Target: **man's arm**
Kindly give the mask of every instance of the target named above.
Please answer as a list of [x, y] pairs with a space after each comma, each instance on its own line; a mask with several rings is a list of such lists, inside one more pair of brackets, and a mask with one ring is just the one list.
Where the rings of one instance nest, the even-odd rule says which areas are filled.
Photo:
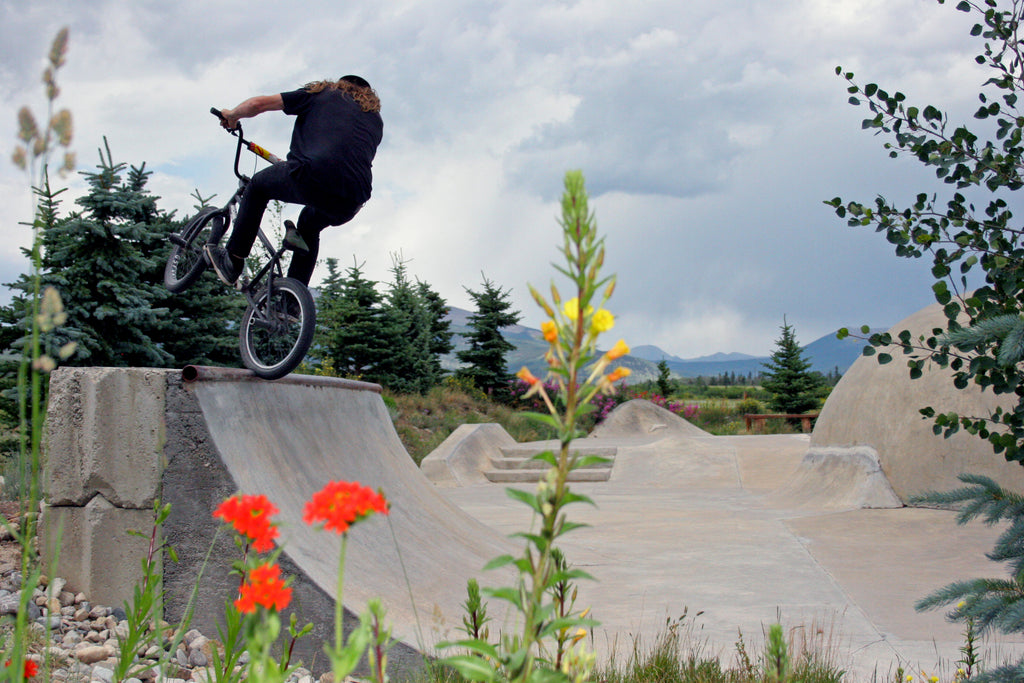
[[240, 119], [254, 117], [267, 111], [278, 110], [283, 110], [284, 104], [281, 94], [256, 96], [246, 100], [232, 109], [224, 109], [220, 111], [223, 115], [222, 126], [229, 129], [236, 127]]

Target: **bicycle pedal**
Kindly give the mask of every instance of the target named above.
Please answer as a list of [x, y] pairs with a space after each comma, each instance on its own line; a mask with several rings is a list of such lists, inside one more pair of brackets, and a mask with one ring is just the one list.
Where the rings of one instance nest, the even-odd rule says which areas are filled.
[[173, 233], [168, 236], [168, 240], [173, 244], [180, 247], [186, 247], [188, 243], [186, 241], [182, 236], [176, 233]]

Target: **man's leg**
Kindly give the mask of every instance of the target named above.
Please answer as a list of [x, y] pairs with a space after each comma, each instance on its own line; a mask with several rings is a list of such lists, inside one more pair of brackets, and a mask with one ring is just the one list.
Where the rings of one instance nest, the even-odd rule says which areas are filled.
[[229, 254], [234, 258], [242, 260], [249, 254], [255, 241], [263, 215], [270, 200], [277, 200], [292, 203], [305, 203], [302, 195], [291, 176], [285, 164], [276, 164], [255, 174], [243, 194], [232, 232], [226, 247]]
[[306, 206], [300, 213], [296, 228], [308, 247], [307, 251], [294, 250], [288, 271], [288, 276], [308, 285], [314, 270], [319, 249], [320, 233], [325, 227], [339, 225], [349, 221], [353, 218], [358, 210], [346, 209], [337, 214], [329, 213], [311, 206]]
[[220, 279], [227, 284], [234, 286], [242, 272], [245, 258], [250, 252], [254, 243], [266, 208], [270, 200], [274, 199], [291, 203], [305, 203], [305, 198], [293, 180], [285, 164], [276, 164], [255, 174], [243, 193], [231, 235], [226, 246], [206, 245], [206, 252], [215, 271]]

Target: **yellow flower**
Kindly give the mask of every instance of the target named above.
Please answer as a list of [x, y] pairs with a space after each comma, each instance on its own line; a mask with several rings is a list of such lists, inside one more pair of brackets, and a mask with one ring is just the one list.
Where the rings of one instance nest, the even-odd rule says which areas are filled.
[[591, 323], [591, 327], [592, 333], [597, 334], [605, 332], [611, 329], [614, 325], [615, 320], [614, 315], [605, 309], [599, 309], [593, 316]]
[[536, 384], [541, 380], [534, 376], [528, 368], [524, 366], [517, 372], [516, 376], [523, 381], [532, 386]]
[[558, 338], [558, 331], [556, 323], [551, 320], [541, 323], [541, 329], [544, 339], [550, 344], [554, 344]]
[[611, 361], [615, 360], [629, 353], [631, 348], [624, 342], [624, 340], [619, 339], [610, 351], [606, 352], [606, 357]]
[[[574, 297], [565, 303], [563, 309], [563, 313], [568, 320], [572, 321], [576, 321], [580, 318], [579, 303], [578, 298]], [[592, 307], [588, 306], [584, 314], [589, 315], [592, 311]]]
[[623, 367], [618, 367], [611, 373], [607, 377], [608, 383], [613, 383], [619, 380], [629, 376], [631, 374], [631, 370], [627, 368]]

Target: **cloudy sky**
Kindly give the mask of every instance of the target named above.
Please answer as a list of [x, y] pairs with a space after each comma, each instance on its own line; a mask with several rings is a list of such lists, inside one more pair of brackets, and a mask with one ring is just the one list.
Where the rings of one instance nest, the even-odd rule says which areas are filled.
[[[234, 188], [230, 171], [234, 140], [221, 131], [207, 109], [232, 106], [249, 96], [293, 89], [311, 80], [357, 72], [370, 80], [382, 98], [385, 136], [374, 166], [374, 196], [353, 223], [326, 231], [321, 255], [362, 263], [371, 280], [388, 281], [392, 255], [401, 253], [412, 275], [429, 283], [454, 306], [473, 307], [463, 288], [479, 289], [483, 276], [509, 290], [525, 324], [538, 327], [542, 317], [526, 291], [527, 282], [547, 290], [560, 241], [557, 203], [565, 170], [582, 168], [608, 252], [606, 268], [620, 279], [610, 307], [618, 316], [614, 335], [686, 358], [718, 352], [769, 353], [785, 315], [804, 344], [845, 325], [889, 326], [931, 302], [927, 263], [898, 260], [880, 235], [847, 227], [821, 202], [834, 196], [869, 201], [879, 194], [898, 200], [942, 187], [912, 162], [888, 160], [880, 139], [860, 130], [865, 109], [850, 107], [837, 64], [921, 104], [935, 104], [969, 121], [984, 74], [972, 61], [980, 46], [968, 34], [974, 18], [931, 0], [409, 0], [272, 2], [267, 0], [0, 0], [0, 281], [8, 282], [27, 268], [18, 247], [26, 242], [30, 202], [26, 177], [7, 161], [15, 143], [17, 107], [27, 103], [39, 114], [44, 104], [39, 78], [51, 39], [62, 25], [71, 29], [68, 65], [60, 72], [61, 104], [73, 110], [79, 169], [92, 170], [105, 135], [116, 160], [153, 170], [150, 186], [163, 209], [189, 212], [193, 188], [224, 200]], [[292, 122], [279, 112], [245, 122], [247, 136], [284, 155]], [[82, 191], [82, 180], [71, 176], [69, 196]]]

